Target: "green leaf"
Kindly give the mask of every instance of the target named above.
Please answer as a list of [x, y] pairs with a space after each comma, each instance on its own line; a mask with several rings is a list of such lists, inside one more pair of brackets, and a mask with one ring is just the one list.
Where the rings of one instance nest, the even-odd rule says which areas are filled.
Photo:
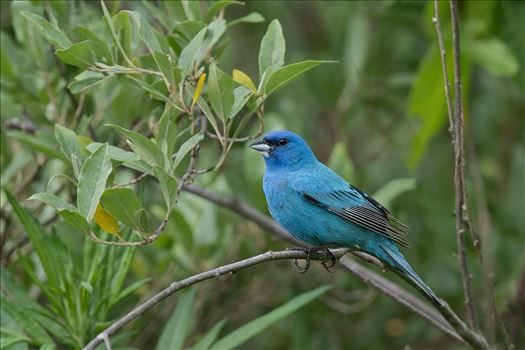
[[135, 216], [135, 212], [141, 209], [141, 204], [135, 192], [128, 188], [116, 188], [114, 189], [107, 189], [103, 194], [101, 198], [101, 202], [105, 210], [107, 211], [117, 219], [129, 227], [140, 231], [140, 225]]
[[199, 133], [197, 133], [191, 137], [184, 143], [182, 144], [176, 154], [174, 159], [172, 168], [175, 170], [182, 160], [199, 142], [203, 140], [204, 136], [203, 134]]
[[[414, 168], [422, 157], [430, 140], [443, 126], [446, 122], [446, 106], [440, 57], [437, 46], [433, 45], [428, 50], [424, 57], [420, 61], [417, 73], [411, 88], [408, 103], [408, 113], [422, 120], [420, 129], [412, 138], [410, 151], [407, 160], [409, 167]], [[447, 63], [448, 67], [452, 67], [452, 55], [447, 55]], [[449, 46], [446, 52], [451, 52]], [[448, 78], [451, 79], [450, 73]]]
[[229, 22], [228, 25], [230, 27], [237, 24], [242, 23], [259, 23], [264, 22], [265, 18], [259, 13], [257, 12], [253, 12], [247, 15], [236, 19]]
[[177, 182], [174, 177], [170, 176], [164, 169], [157, 166], [156, 165], [153, 169], [155, 176], [158, 180], [160, 185], [162, 194], [167, 207], [169, 212], [174, 205], [176, 200], [177, 192]]
[[74, 170], [75, 176], [78, 180], [79, 174], [79, 170], [83, 162], [83, 158], [78, 137], [75, 132], [64, 127], [58, 124], [55, 124], [55, 137], [60, 146], [63, 153], [70, 159]]
[[163, 52], [161, 45], [158, 40], [153, 27], [149, 23], [140, 13], [133, 11], [126, 11], [131, 14], [135, 21], [137, 25], [140, 39], [145, 43], [147, 47], [151, 54], [156, 51]]
[[240, 1], [226, 0], [218, 0], [220, 1], [215, 1], [208, 9], [206, 12], [206, 16], [205, 17], [206, 21], [209, 21], [213, 19], [213, 17], [226, 7], [232, 5], [243, 5], [244, 3]]
[[126, 75], [126, 77], [134, 82], [138, 87], [147, 92], [148, 92], [155, 98], [166, 103], [171, 103], [172, 101], [160, 91], [154, 87], [150, 84], [142, 80], [131, 75]]
[[351, 158], [347, 151], [346, 146], [343, 142], [339, 141], [334, 146], [331, 152], [327, 165], [338, 174], [342, 177], [348, 182], [353, 182], [354, 178], [354, 166]]
[[225, 324], [225, 320], [221, 320], [214, 325], [212, 329], [205, 334], [200, 340], [191, 347], [191, 350], [208, 350], [215, 341], [217, 338], [220, 332]]
[[93, 50], [92, 49], [93, 43], [89, 40], [79, 42], [75, 43], [66, 48], [61, 50], [57, 50], [55, 53], [62, 61], [68, 64], [82, 68], [85, 68], [91, 66], [96, 62], [96, 58]]
[[220, 339], [215, 343], [213, 344], [212, 348], [223, 349], [233, 349], [238, 347], [249, 339], [263, 331], [270, 326], [278, 321], [294, 312], [320, 296], [331, 288], [328, 286], [323, 286], [302, 294], [289, 301], [285, 304], [262, 316], [240, 327], [231, 333]]
[[88, 71], [84, 71], [75, 77], [73, 81], [68, 85], [68, 89], [74, 94], [76, 94], [96, 85], [112, 77], [112, 75], [104, 75], [103, 73], [97, 72]]
[[353, 92], [358, 86], [361, 78], [367, 61], [368, 53], [368, 48], [371, 42], [370, 38], [371, 34], [370, 27], [366, 16], [359, 11], [355, 11], [350, 17], [347, 25], [344, 55], [344, 66], [346, 82]]
[[208, 88], [207, 92], [212, 108], [221, 120], [227, 119], [232, 109], [234, 101], [234, 92], [235, 84], [233, 80], [230, 76], [223, 72], [212, 63], [209, 70]]
[[376, 200], [386, 207], [389, 207], [392, 200], [394, 199], [402, 193], [416, 189], [417, 184], [416, 179], [412, 178], [400, 178], [392, 180], [378, 190], [373, 196]]
[[119, 293], [111, 302], [110, 305], [115, 305], [133, 293], [138, 289], [147, 283], [152, 279], [150, 278], [145, 278], [134, 282], [130, 285], [125, 288], [121, 291]]
[[30, 200], [38, 200], [46, 204], [51, 206], [60, 211], [60, 210], [64, 210], [77, 211], [76, 207], [68, 203], [63, 199], [51, 193], [36, 193], [27, 199]]
[[234, 89], [234, 102], [230, 113], [228, 117], [228, 118], [232, 118], [240, 112], [241, 110], [246, 104], [251, 96], [253, 96], [253, 92], [248, 88], [244, 86], [240, 86]]
[[308, 60], [310, 61], [305, 61], [288, 65], [281, 68], [271, 73], [265, 87], [264, 92], [268, 95], [290, 83], [292, 81], [296, 79], [301, 75], [313, 68], [325, 63], [329, 63], [334, 61], [318, 61]]
[[174, 145], [175, 145], [177, 128], [174, 117], [176, 116], [176, 108], [170, 105], [166, 105], [163, 113], [159, 121], [158, 131], [157, 133], [155, 142], [161, 150], [163, 154], [168, 156], [172, 153]]
[[[136, 154], [132, 152], [126, 151], [118, 147], [109, 145], [108, 150], [108, 154], [111, 159], [116, 161], [123, 162], [131, 161], [140, 159]], [[93, 153], [105, 144], [97, 142], [92, 142], [86, 147], [89, 152]]]
[[516, 75], [520, 68], [519, 63], [509, 47], [501, 40], [497, 38], [489, 38], [487, 39], [472, 39], [467, 51], [476, 62], [482, 66], [488, 71], [496, 76], [503, 77], [512, 77]]
[[78, 183], [77, 196], [77, 203], [78, 211], [88, 222], [91, 221], [94, 215], [101, 196], [105, 188], [107, 180], [112, 170], [112, 164], [108, 154], [108, 145], [105, 144], [87, 158], [81, 170]]
[[50, 247], [49, 235], [45, 231], [40, 223], [35, 218], [30, 215], [28, 211], [21, 207], [15, 198], [8, 191], [4, 190], [6, 196], [13, 209], [23, 226], [25, 231], [31, 242], [34, 250], [37, 253], [50, 285], [58, 285], [59, 275], [56, 264], [55, 265], [56, 259], [52, 256], [53, 252], [52, 247]]
[[76, 209], [74, 210], [69, 210], [65, 209], [63, 210], [59, 210], [58, 213], [68, 224], [84, 233], [87, 233], [89, 229], [88, 224], [88, 223], [85, 218], [81, 215], [79, 213]]
[[71, 42], [64, 33], [64, 32], [60, 30], [56, 24], [51, 23], [41, 16], [37, 15], [37, 14], [25, 11], [22, 11], [20, 14], [32, 22], [37, 25], [40, 31], [45, 37], [56, 49], [61, 50], [66, 48], [70, 46]]
[[285, 53], [285, 41], [280, 22], [275, 18], [270, 24], [261, 42], [258, 61], [260, 77], [265, 72], [267, 68], [271, 68], [272, 70], [276, 70], [283, 66]]
[[189, 43], [182, 51], [178, 62], [178, 66], [181, 70], [182, 74], [182, 80], [184, 80], [192, 69], [196, 62], [197, 54], [203, 43], [203, 41], [207, 31], [207, 28], [203, 28]]
[[189, 330], [193, 313], [192, 308], [195, 296], [196, 289], [191, 289], [183, 294], [177, 304], [175, 311], [161, 333], [159, 340], [156, 347], [156, 350], [172, 349], [182, 349]]
[[165, 158], [163, 154], [156, 144], [151, 140], [141, 134], [121, 127], [117, 125], [111, 124], [106, 124], [106, 126], [110, 127], [116, 130], [127, 137], [130, 142], [128, 143], [133, 150], [139, 157], [141, 159], [150, 165], [153, 166], [157, 165], [164, 168]]
[[71, 159], [73, 155], [74, 155], [81, 159], [81, 154], [80, 145], [77, 136], [75, 132], [71, 130], [66, 128], [59, 124], [55, 124], [55, 137], [60, 146], [61, 150], [67, 157]]
[[48, 344], [52, 344], [53, 342], [52, 338], [48, 334], [44, 328], [32, 317], [31, 312], [12, 302], [9, 299], [5, 298], [3, 292], [0, 296], [0, 299], [2, 307], [16, 322], [18, 325], [24, 329], [26, 333], [30, 335], [39, 345]]
[[17, 131], [12, 131], [7, 133], [8, 137], [15, 139], [20, 142], [24, 144], [33, 150], [41, 153], [53, 158], [59, 159], [63, 161], [67, 162], [68, 160], [62, 153], [54, 148], [54, 145], [47, 141], [47, 139], [39, 136], [41, 134], [37, 131], [36, 135], [29, 135], [23, 132]]
[[169, 56], [161, 52], [155, 51], [154, 51], [152, 55], [157, 65], [165, 78], [170, 84], [174, 85], [178, 84], [177, 83], [174, 76], [172, 66], [170, 61]]

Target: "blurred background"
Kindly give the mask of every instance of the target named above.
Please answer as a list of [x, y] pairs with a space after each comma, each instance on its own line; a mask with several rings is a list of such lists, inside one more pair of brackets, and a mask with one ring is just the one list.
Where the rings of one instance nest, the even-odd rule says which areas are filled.
[[[459, 313], [464, 316], [463, 294], [458, 264], [454, 217], [453, 152], [450, 140], [439, 53], [432, 19], [434, 3], [421, 1], [305, 2], [249, 1], [243, 6], [228, 6], [224, 18], [232, 20], [256, 11], [266, 19], [261, 23], [240, 23], [228, 29], [229, 42], [218, 62], [225, 73], [237, 68], [256, 78], [259, 45], [269, 22], [276, 17], [281, 22], [286, 40], [286, 63], [310, 59], [337, 60], [311, 71], [269, 99], [265, 107], [265, 130], [287, 129], [301, 134], [311, 145], [318, 158], [361, 189], [378, 197], [396, 216], [409, 225], [412, 247], [403, 251], [420, 276]], [[525, 1], [460, 1], [460, 13], [468, 188], [475, 229], [482, 236], [485, 258], [492, 271], [496, 304], [518, 348], [524, 348], [525, 256], [525, 32]], [[412, 349], [458, 349], [463, 347], [399, 304], [382, 295], [339, 267], [330, 275], [316, 262], [306, 275], [300, 275], [289, 261], [259, 265], [230, 277], [199, 284], [190, 309], [184, 346], [188, 347], [221, 320], [227, 320], [220, 334], [225, 334], [286, 302], [298, 294], [322, 285], [334, 285], [333, 289], [242, 345], [245, 349], [400, 349], [409, 344]], [[51, 209], [26, 200], [32, 193], [44, 191], [50, 178], [64, 167], [59, 160], [44, 161], [38, 147], [19, 135], [33, 126], [51, 135], [54, 122], [51, 98], [67, 99], [64, 76], [73, 78], [76, 68], [57, 65], [51, 49], [34, 30], [23, 29], [22, 10], [37, 11], [42, 2], [1, 2], [2, 57], [1, 157], [2, 189], [8, 189], [43, 225], [54, 217]], [[138, 303], [175, 280], [271, 249], [283, 249], [289, 246], [240, 216], [187, 193], [183, 193], [165, 233], [153, 244], [136, 249], [125, 278], [127, 285], [149, 277], [131, 296], [110, 310], [107, 320], [117, 319]], [[235, 196], [268, 216], [261, 185], [265, 162], [242, 143], [234, 147], [222, 169], [198, 178], [196, 183], [224, 196]], [[118, 89], [101, 88], [86, 101], [99, 140], [114, 142], [104, 123], [111, 122], [133, 125], [149, 114], [149, 98], [128, 85]], [[25, 269], [19, 256], [26, 256], [39, 274], [38, 261], [2, 191], [1, 245], [3, 270], [31, 299], [47, 304]], [[176, 294], [128, 326], [121, 343], [133, 348], [153, 348], [180, 299]], [[470, 240], [467, 244], [475, 300], [482, 326], [491, 323], [483, 297], [481, 272]], [[71, 251], [81, 253], [85, 238], [59, 219], [46, 227]], [[145, 205], [159, 219], [163, 215], [156, 182], [147, 179], [140, 185]], [[154, 18], [142, 2], [107, 2], [111, 9], [127, 8], [147, 14], [155, 25]], [[82, 4], [82, 22], [103, 16], [98, 3]], [[442, 6], [441, 20], [450, 58], [450, 30], [448, 6]], [[2, 327], [15, 327], [16, 320], [2, 309]], [[389, 272], [385, 276], [411, 290], [405, 283]]]

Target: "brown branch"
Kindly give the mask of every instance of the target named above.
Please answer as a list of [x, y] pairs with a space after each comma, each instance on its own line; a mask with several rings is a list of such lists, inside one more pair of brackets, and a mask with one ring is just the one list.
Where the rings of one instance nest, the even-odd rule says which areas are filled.
[[[464, 339], [468, 343], [474, 348], [479, 349], [488, 349], [489, 347], [484, 338], [468, 328], [445, 302], [434, 304], [439, 312], [435, 310], [408, 291], [387, 279], [347, 257], [340, 258], [341, 265], [366, 283], [374, 287], [383, 293], [406, 307], [426, 320], [431, 324], [453, 338], [460, 340]], [[228, 198], [222, 197], [212, 192], [206, 190], [195, 185], [183, 186], [184, 190], [221, 206], [227, 208], [256, 223], [284, 240], [290, 241], [296, 244], [303, 245], [303, 243], [297, 241], [292, 237], [282, 228], [272, 220], [263, 215], [253, 208], [233, 197]], [[354, 254], [358, 252], [350, 252]]]
[[[85, 346], [83, 350], [91, 350], [95, 348], [127, 324], [153, 307], [163, 300], [179, 290], [204, 281], [210, 279], [217, 278], [224, 275], [230, 275], [238, 271], [266, 262], [278, 260], [307, 259], [307, 253], [302, 251], [288, 250], [275, 252], [269, 251], [265, 253], [242, 260], [210, 270], [194, 275], [182, 280], [173, 283], [138, 306], [100, 333]], [[316, 252], [311, 255], [311, 260], [329, 260], [330, 256], [324, 252]], [[339, 258], [349, 251], [346, 249], [331, 250], [335, 257]]]
[[465, 195], [465, 190], [463, 138], [463, 114], [461, 94], [461, 72], [459, 58], [459, 37], [457, 11], [457, 5], [454, 1], [450, 1], [452, 21], [454, 64], [454, 81], [455, 85], [454, 94], [455, 105], [452, 111], [452, 100], [446, 62], [446, 55], [439, 18], [439, 4], [437, 0], [434, 0], [434, 14], [433, 21], [435, 25], [441, 54], [445, 93], [449, 122], [449, 132], [451, 132], [452, 142], [454, 149], [454, 160], [455, 208], [456, 234], [458, 249], [458, 257], [459, 261], [468, 320], [471, 327], [475, 329], [478, 328], [476, 319], [475, 310], [472, 299], [471, 282], [466, 259], [465, 246], [465, 232], [468, 228], [464, 219], [465, 210], [467, 206]]

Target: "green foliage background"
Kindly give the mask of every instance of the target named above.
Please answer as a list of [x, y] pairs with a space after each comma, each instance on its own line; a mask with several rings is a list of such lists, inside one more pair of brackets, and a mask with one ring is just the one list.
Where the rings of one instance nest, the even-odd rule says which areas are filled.
[[[60, 202], [61, 217], [53, 208], [27, 198], [36, 193], [49, 192], [70, 203], [75, 203], [80, 166], [99, 147], [92, 139], [157, 159], [148, 142], [128, 135], [137, 148], [130, 148], [113, 124], [157, 140], [164, 101], [172, 97], [160, 78], [130, 73], [107, 62], [103, 73], [91, 71], [100, 54], [113, 55], [119, 67], [129, 67], [115, 46], [98, 2], [21, 1], [1, 3], [1, 228], [2, 269], [1, 348], [80, 347], [110, 323], [172, 281], [270, 249], [288, 247], [248, 220], [182, 191], [163, 234], [154, 243], [136, 248], [110, 247], [91, 242], [81, 224], [70, 226], [76, 211]], [[184, 76], [181, 52], [202, 27], [219, 16], [222, 4], [228, 30], [211, 49], [213, 59], [201, 62], [208, 75], [202, 97], [220, 118], [217, 103], [228, 103], [228, 96], [214, 93], [228, 90], [233, 68], [246, 72], [257, 85], [262, 75], [258, 49], [271, 21], [278, 18], [286, 41], [286, 65], [310, 59], [339, 61], [319, 66], [269, 97], [264, 106], [265, 130], [290, 129], [306, 137], [320, 159], [354, 184], [374, 195], [410, 226], [411, 248], [404, 253], [420, 275], [460, 314], [464, 311], [459, 271], [455, 255], [453, 163], [439, 57], [430, 2], [247, 2], [243, 7], [233, 2], [106, 2], [124, 49], [135, 66], [166, 72], [176, 82], [178, 73], [170, 65], [175, 55]], [[360, 349], [399, 348], [409, 344], [416, 349], [461, 347], [404, 308], [339, 269], [331, 275], [315, 264], [306, 276], [297, 274], [291, 264], [282, 262], [258, 266], [228, 278], [204, 283], [195, 289], [170, 298], [112, 338], [113, 348], [205, 348], [219, 339], [219, 346], [259, 349], [355, 348]], [[469, 198], [486, 257], [493, 270], [496, 303], [518, 348], [524, 346], [525, 205], [525, 51], [525, 2], [508, 1], [460, 2], [463, 77]], [[120, 221], [124, 240], [137, 240], [131, 229], [147, 234], [162, 220], [173, 194], [168, 190], [188, 165], [188, 156], [165, 177], [157, 170], [129, 191], [105, 190], [101, 205]], [[222, 195], [237, 197], [267, 214], [261, 187], [264, 162], [242, 142], [234, 144], [220, 168], [195, 178], [197, 184]], [[483, 288], [473, 249], [469, 249], [475, 297], [484, 330], [490, 321], [482, 298]], [[116, 161], [109, 150], [108, 183], [123, 184], [139, 175]], [[204, 137], [196, 167], [205, 168], [219, 159], [221, 146], [209, 137]], [[173, 135], [190, 127], [186, 117], [179, 118], [165, 140], [175, 152], [189, 139], [189, 133]], [[127, 222], [110, 201], [113, 195], [146, 210]], [[187, 95], [182, 103], [189, 108], [199, 71], [188, 66]], [[448, 6], [440, 6], [445, 38], [450, 38]], [[91, 222], [89, 228], [100, 239], [118, 240]], [[253, 117], [242, 135], [256, 133], [258, 125]], [[249, 108], [261, 102], [247, 92]], [[163, 189], [155, 178], [167, 179]], [[185, 144], [187, 154], [196, 141]], [[334, 288], [311, 291], [326, 284]], [[83, 105], [79, 116], [74, 101]], [[163, 61], [158, 49], [171, 58]], [[241, 122], [232, 119], [232, 131]], [[175, 112], [172, 121], [185, 113]]]

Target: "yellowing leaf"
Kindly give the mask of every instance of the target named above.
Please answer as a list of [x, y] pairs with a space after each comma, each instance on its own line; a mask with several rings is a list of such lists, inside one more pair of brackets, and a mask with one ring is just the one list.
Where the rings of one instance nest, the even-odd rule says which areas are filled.
[[104, 210], [102, 206], [99, 204], [96, 209], [94, 217], [95, 222], [105, 231], [109, 233], [118, 236], [120, 239], [119, 229], [118, 224], [116, 220], [111, 214]]
[[206, 73], [203, 73], [199, 78], [197, 83], [195, 91], [192, 99], [192, 103], [191, 108], [194, 106], [201, 94], [206, 77]]
[[254, 83], [250, 77], [245, 73], [239, 70], [235, 69], [233, 71], [233, 80], [245, 86], [255, 93], [257, 92], [257, 89]]

